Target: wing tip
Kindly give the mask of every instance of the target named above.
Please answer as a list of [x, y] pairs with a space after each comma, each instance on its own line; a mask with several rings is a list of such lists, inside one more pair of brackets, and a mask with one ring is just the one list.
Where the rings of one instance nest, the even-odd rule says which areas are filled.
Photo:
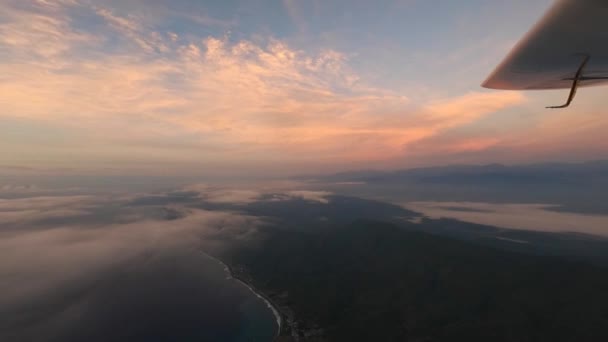
[[493, 76], [483, 81], [485, 82], [481, 83], [481, 87], [488, 89], [501, 90], [521, 90], [521, 88], [516, 87], [507, 83], [498, 81]]
[[480, 86], [487, 89], [497, 89], [495, 88], [491, 85], [491, 81], [490, 79], [486, 79], [486, 80], [482, 82]]

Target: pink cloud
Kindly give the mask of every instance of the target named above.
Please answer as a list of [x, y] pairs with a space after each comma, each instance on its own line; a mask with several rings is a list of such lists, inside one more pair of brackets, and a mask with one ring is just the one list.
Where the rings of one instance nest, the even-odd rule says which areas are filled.
[[[460, 126], [470, 124], [491, 113], [522, 103], [524, 98], [518, 93], [470, 93], [452, 98], [420, 103], [390, 89], [382, 89], [368, 83], [352, 67], [348, 56], [338, 51], [328, 50], [313, 53], [296, 49], [284, 42], [270, 38], [262, 42], [243, 39], [234, 43], [225, 37], [200, 37], [194, 40], [184, 40], [170, 32], [157, 32], [138, 17], [118, 14], [113, 9], [64, 1], [28, 12], [7, 11], [7, 20], [0, 27], [0, 41], [7, 44], [9, 58], [0, 63], [0, 105], [3, 109], [0, 117], [51, 123], [79, 133], [79, 141], [70, 141], [64, 148], [71, 149], [72, 160], [88, 158], [129, 163], [127, 156], [135, 154], [150, 164], [164, 160], [206, 164], [239, 161], [320, 161], [334, 163], [377, 161], [406, 156], [412, 144]], [[93, 47], [108, 38], [100, 34], [83, 33], [74, 27], [65, 9], [71, 6], [79, 6], [104, 20], [109, 33], [123, 42], [118, 52], [109, 52]], [[40, 147], [39, 153], [58, 157], [69, 165], [65, 152], [49, 147]], [[170, 147], [185, 137], [190, 137], [188, 149]], [[83, 48], [94, 53], [80, 54]]]

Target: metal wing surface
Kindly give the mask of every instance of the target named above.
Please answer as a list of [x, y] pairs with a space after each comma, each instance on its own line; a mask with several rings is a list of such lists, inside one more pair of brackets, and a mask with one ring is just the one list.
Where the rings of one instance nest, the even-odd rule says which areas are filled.
[[608, 83], [608, 0], [558, 0], [546, 14], [518, 44], [482, 85], [487, 88], [513, 90], [552, 89], [571, 88], [573, 96], [579, 86], [591, 86]]

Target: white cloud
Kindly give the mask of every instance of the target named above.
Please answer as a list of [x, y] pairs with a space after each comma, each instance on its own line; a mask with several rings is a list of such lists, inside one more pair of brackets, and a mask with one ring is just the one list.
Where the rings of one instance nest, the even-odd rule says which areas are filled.
[[329, 203], [328, 197], [332, 195], [332, 192], [322, 191], [300, 190], [285, 190], [286, 187], [293, 186], [294, 182], [287, 182], [278, 184], [262, 185], [253, 190], [251, 189], [238, 189], [227, 187], [212, 186], [204, 184], [194, 184], [183, 187], [182, 190], [184, 191], [197, 193], [199, 198], [210, 203], [239, 204], [245, 204], [264, 200], [268, 199], [264, 196], [271, 196], [270, 201], [281, 201], [290, 200], [296, 198], [314, 202], [318, 202], [326, 204]]
[[[473, 122], [494, 111], [520, 103], [523, 97], [516, 93], [472, 93], [432, 103], [414, 103], [405, 95], [370, 85], [353, 69], [349, 56], [336, 50], [304, 51], [274, 38], [233, 40], [222, 36], [181, 37], [170, 31], [160, 31], [144, 17], [122, 13], [111, 8], [68, 1], [55, 2], [45, 1], [43, 6], [17, 6], [12, 2], [4, 9], [0, 32], [0, 40], [4, 45], [3, 60], [0, 64], [0, 105], [3, 109], [0, 117], [61, 127], [71, 133], [56, 143], [33, 148], [19, 140], [7, 148], [21, 152], [3, 155], [7, 164], [40, 159], [40, 155], [72, 166], [74, 160], [111, 161], [126, 164], [136, 163], [131, 155], [138, 155], [137, 165], [146, 164], [153, 168], [162, 162], [208, 165], [217, 163], [320, 162], [331, 164], [400, 158], [408, 153], [408, 146], [417, 141], [440, 134], [448, 129]], [[76, 23], [69, 14], [73, 6], [103, 20], [102, 28], [93, 29]]]
[[7, 226], [12, 225], [25, 225], [50, 219], [83, 216], [89, 214], [88, 209], [100, 205], [104, 200], [90, 196], [44, 196], [9, 199], [0, 199], [0, 223]]
[[297, 191], [289, 191], [285, 193], [287, 195], [293, 198], [298, 198], [303, 199], [308, 201], [317, 202], [325, 204], [329, 203], [328, 197], [332, 195], [332, 192], [320, 191], [295, 190]]
[[71, 206], [89, 206], [98, 201], [97, 198], [90, 196], [84, 196], [48, 196], [32, 197], [13, 199], [0, 199], [0, 212], [5, 211], [34, 210], [40, 210]]
[[38, 192], [42, 190], [39, 187], [34, 184], [2, 184], [4, 185], [0, 185], [0, 194], [7, 193], [19, 193], [23, 192], [27, 193], [32, 192]]
[[194, 185], [189, 185], [182, 188], [183, 191], [194, 192], [198, 193], [199, 198], [210, 203], [233, 204], [245, 204], [257, 201], [262, 194], [260, 192], [252, 190], [234, 189], [210, 186], [203, 184], [192, 184]]
[[587, 215], [547, 210], [553, 205], [541, 204], [518, 204], [514, 203], [508, 204], [457, 202], [410, 202], [402, 204], [405, 208], [422, 213], [426, 216], [434, 219], [445, 218], [451, 218], [479, 224], [516, 229], [550, 232], [566, 232], [583, 233], [608, 237], [608, 216], [602, 215]]
[[[22, 230], [9, 233], [0, 234], [0, 249], [2, 253], [0, 260], [0, 307], [2, 312], [9, 312], [11, 308], [20, 307], [24, 304], [52, 294], [73, 284], [81, 284], [94, 281], [118, 265], [125, 265], [133, 258], [141, 257], [147, 253], [154, 253], [169, 249], [197, 249], [204, 245], [211, 247], [217, 247], [228, 241], [251, 239], [261, 221], [254, 217], [225, 212], [188, 209], [175, 206], [170, 209], [179, 211], [182, 215], [177, 219], [169, 221], [144, 218], [135, 222], [121, 224], [89, 225], [83, 223], [71, 225], [63, 225], [41, 230]], [[78, 203], [66, 200], [35, 199], [31, 201], [18, 201], [17, 205], [10, 206], [4, 203], [4, 208], [19, 208], [15, 213], [29, 211], [35, 212], [40, 208], [63, 203], [65, 215], [72, 215], [71, 211], [78, 210]], [[13, 213], [9, 211], [2, 211], [0, 216]], [[20, 223], [27, 223], [27, 218]], [[60, 211], [54, 211], [58, 216]]]

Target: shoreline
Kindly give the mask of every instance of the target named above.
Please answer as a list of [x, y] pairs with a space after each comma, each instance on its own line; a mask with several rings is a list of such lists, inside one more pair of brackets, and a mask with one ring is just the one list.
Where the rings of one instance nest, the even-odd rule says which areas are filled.
[[272, 302], [273, 301], [252, 285], [235, 275], [231, 267], [221, 260], [204, 252], [202, 253], [214, 260], [224, 267], [224, 271], [229, 275], [229, 279], [233, 279], [240, 283], [244, 286], [257, 297], [263, 300], [268, 308], [270, 309], [275, 317], [276, 322], [278, 327], [275, 335], [275, 339], [281, 335], [283, 323], [282, 320], [282, 316], [276, 305]]

